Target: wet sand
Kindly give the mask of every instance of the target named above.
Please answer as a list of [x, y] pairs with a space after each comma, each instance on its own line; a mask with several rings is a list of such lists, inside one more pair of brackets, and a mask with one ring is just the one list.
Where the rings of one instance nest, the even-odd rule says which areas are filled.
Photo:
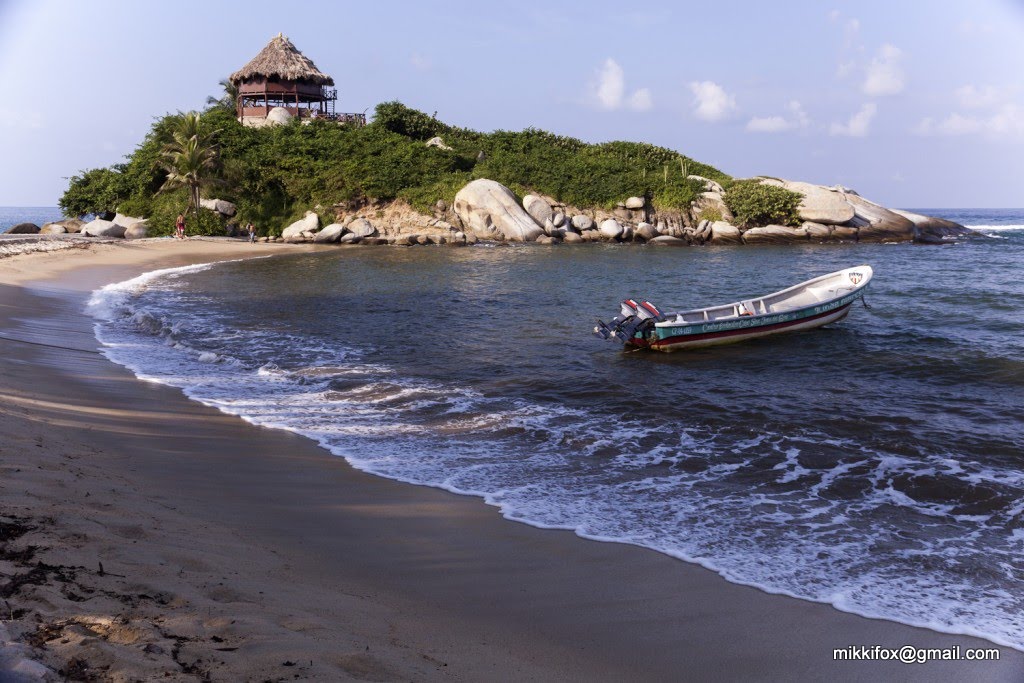
[[1000, 646], [1001, 661], [906, 664], [873, 661], [833, 662], [833, 649], [855, 645], [930, 648], [995, 647], [986, 641], [842, 613], [832, 608], [731, 584], [707, 570], [637, 547], [586, 541], [566, 531], [542, 530], [511, 522], [477, 499], [365, 475], [303, 437], [255, 426], [186, 399], [177, 389], [143, 382], [98, 354], [91, 321], [81, 311], [89, 290], [160, 267], [316, 248], [255, 246], [225, 241], [172, 242], [164, 240], [8, 258], [0, 261], [0, 615], [13, 643], [0, 658], [0, 678], [26, 654], [64, 677], [106, 680], [496, 680], [865, 679], [932, 680], [937, 677], [1011, 681], [1024, 679], [1024, 653]]

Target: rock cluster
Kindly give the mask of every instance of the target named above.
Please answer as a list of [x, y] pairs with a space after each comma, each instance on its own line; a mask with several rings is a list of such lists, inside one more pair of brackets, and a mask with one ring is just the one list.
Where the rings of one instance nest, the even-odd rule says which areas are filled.
[[277, 242], [352, 245], [394, 245], [399, 246], [440, 245], [461, 246], [475, 244], [480, 240], [474, 235], [458, 230], [451, 224], [439, 219], [431, 219], [421, 216], [418, 221], [410, 219], [405, 211], [399, 210], [396, 215], [403, 218], [401, 220], [381, 209], [380, 216], [373, 221], [366, 215], [347, 215], [319, 230], [319, 216], [313, 212], [307, 212], [304, 218], [286, 227], [280, 236], [266, 236], [258, 238], [257, 242], [266, 243]]
[[699, 176], [689, 177], [704, 184], [704, 191], [686, 212], [658, 214], [644, 197], [627, 197], [610, 212], [598, 210], [582, 211], [537, 194], [526, 194], [520, 206], [509, 189], [491, 180], [479, 179], [467, 184], [456, 196], [454, 211], [461, 226], [482, 239], [513, 241], [533, 241], [544, 244], [591, 242], [648, 242], [659, 245], [739, 244], [770, 244], [817, 241], [935, 241], [972, 234], [970, 230], [952, 222], [891, 210], [865, 199], [855, 192], [840, 186], [830, 187], [772, 178], [759, 178], [759, 182], [778, 186], [800, 194], [801, 200], [797, 212], [802, 225], [737, 226], [726, 202], [727, 190], [718, 182]]

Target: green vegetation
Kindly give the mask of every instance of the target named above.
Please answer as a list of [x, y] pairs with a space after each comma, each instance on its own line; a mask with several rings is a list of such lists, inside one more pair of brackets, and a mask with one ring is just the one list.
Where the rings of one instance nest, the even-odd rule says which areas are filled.
[[[195, 201], [195, 191], [216, 178], [217, 189], [205, 191], [237, 204], [239, 224], [251, 220], [262, 230], [273, 233], [317, 205], [327, 212], [334, 203], [403, 199], [427, 213], [440, 198], [451, 204], [457, 191], [474, 178], [491, 178], [521, 194], [536, 191], [577, 207], [610, 207], [630, 196], [647, 196], [657, 210], [686, 210], [702, 190], [701, 183], [687, 178], [691, 173], [728, 183], [728, 175], [669, 149], [644, 143], [622, 142], [591, 144], [539, 130], [480, 132], [449, 126], [426, 114], [392, 101], [377, 106], [373, 123], [361, 128], [321, 120], [262, 128], [247, 128], [236, 122], [229, 93], [196, 118], [202, 130], [191, 151], [182, 132], [188, 113], [158, 118], [150, 132], [125, 163], [109, 169], [93, 169], [73, 178], [60, 204], [65, 213], [80, 214], [115, 206], [124, 213], [149, 217], [153, 234], [170, 234], [175, 216]], [[425, 146], [424, 141], [439, 134], [451, 150]], [[207, 228], [201, 211], [195, 219], [203, 230], [218, 231], [216, 224]], [[216, 162], [200, 153], [203, 148], [215, 150]]]
[[797, 208], [802, 198], [801, 194], [773, 185], [762, 184], [756, 179], [734, 181], [730, 184], [724, 197], [725, 203], [736, 219], [737, 224], [744, 227], [751, 227], [769, 225], [800, 225]]
[[703, 207], [696, 217], [696, 221], [700, 221], [707, 220], [713, 222], [722, 221], [724, 218], [720, 209], [713, 207]]
[[102, 168], [85, 171], [70, 178], [69, 187], [59, 201], [59, 206], [66, 216], [76, 216], [90, 213], [99, 214], [115, 211], [119, 204], [128, 196], [123, 177], [124, 165], [108, 168]]
[[188, 192], [188, 202], [185, 212], [192, 210], [198, 220], [200, 197], [200, 190], [215, 184], [214, 175], [218, 169], [218, 156], [214, 141], [218, 131], [212, 130], [199, 113], [188, 113], [175, 120], [170, 140], [165, 143], [161, 154], [162, 168], [166, 173], [166, 179], [159, 192], [185, 187]]

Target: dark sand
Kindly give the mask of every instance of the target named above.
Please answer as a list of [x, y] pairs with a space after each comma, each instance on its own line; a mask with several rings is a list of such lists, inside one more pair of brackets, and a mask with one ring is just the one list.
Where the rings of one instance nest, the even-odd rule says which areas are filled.
[[15, 644], [0, 661], [0, 677], [26, 653], [55, 671], [107, 680], [657, 680], [921, 680], [1024, 680], [1024, 653], [1002, 646], [1000, 662], [834, 662], [832, 649], [854, 645], [932, 648], [994, 647], [986, 641], [842, 613], [833, 608], [730, 584], [710, 571], [641, 548], [583, 540], [566, 531], [542, 530], [507, 521], [479, 500], [365, 475], [300, 436], [258, 427], [190, 401], [175, 389], [143, 382], [97, 354], [90, 319], [81, 313], [88, 290], [159, 267], [282, 251], [249, 245], [163, 242], [11, 258], [0, 265], [0, 478], [0, 617]]

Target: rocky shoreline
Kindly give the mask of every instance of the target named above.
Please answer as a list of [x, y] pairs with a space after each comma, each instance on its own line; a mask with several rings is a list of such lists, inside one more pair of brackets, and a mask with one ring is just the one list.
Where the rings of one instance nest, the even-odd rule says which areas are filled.
[[[687, 211], [659, 211], [644, 197], [627, 197], [611, 210], [575, 207], [538, 194], [526, 194], [521, 203], [510, 189], [488, 178], [473, 180], [458, 192], [451, 206], [439, 199], [431, 216], [418, 212], [402, 201], [356, 206], [342, 204], [331, 207], [335, 222], [321, 226], [320, 213], [311, 210], [275, 235], [259, 236], [259, 243], [303, 243], [413, 246], [418, 245], [470, 246], [480, 241], [503, 242], [530, 242], [546, 245], [604, 242], [667, 246], [797, 244], [837, 242], [902, 242], [938, 243], [978, 234], [956, 222], [885, 207], [864, 198], [849, 188], [762, 177], [754, 179], [759, 184], [779, 187], [799, 195], [799, 225], [743, 225], [736, 221], [726, 201], [728, 191], [719, 182], [698, 176], [688, 178], [704, 183], [704, 190]], [[79, 219], [67, 219], [38, 226], [28, 222], [13, 226], [6, 235], [54, 235], [77, 234], [90, 237], [136, 239], [148, 237], [149, 227], [147, 219], [118, 214], [85, 222]], [[235, 204], [219, 199], [203, 199], [202, 207], [228, 221], [236, 212]], [[228, 235], [238, 235], [238, 226], [229, 223]]]

